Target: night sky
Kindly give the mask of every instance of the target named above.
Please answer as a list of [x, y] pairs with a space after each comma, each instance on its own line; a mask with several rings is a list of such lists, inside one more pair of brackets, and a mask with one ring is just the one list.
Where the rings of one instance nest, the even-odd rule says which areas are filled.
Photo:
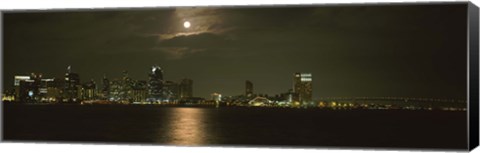
[[[392, 5], [345, 5], [337, 6], [333, 5], [276, 7], [271, 6], [255, 7], [208, 7], [158, 8], [118, 10], [76, 10], [21, 12], [6, 12], [3, 16], [3, 77], [4, 89], [13, 87], [14, 75], [28, 74], [32, 72], [43, 73], [45, 77], [53, 77], [62, 78], [69, 64], [73, 71], [79, 73], [82, 83], [93, 78], [101, 88], [101, 79], [105, 73], [110, 79], [122, 77], [122, 71], [127, 70], [133, 79], [147, 80], [152, 64], [163, 67], [165, 79], [178, 82], [183, 78], [191, 78], [194, 82], [194, 96], [207, 97], [215, 91], [226, 95], [238, 95], [244, 93], [245, 79], [254, 83], [254, 92], [272, 95], [284, 92], [292, 88], [293, 72], [309, 72], [313, 74], [313, 98], [341, 96], [351, 97], [362, 96], [379, 96], [445, 98], [466, 99], [467, 49], [466, 4]], [[191, 27], [186, 29], [183, 25], [184, 21], [190, 21]]]

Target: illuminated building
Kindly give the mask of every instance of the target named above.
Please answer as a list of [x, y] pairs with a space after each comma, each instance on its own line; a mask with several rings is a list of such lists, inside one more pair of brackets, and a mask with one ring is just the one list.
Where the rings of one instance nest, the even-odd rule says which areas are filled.
[[172, 101], [176, 101], [179, 96], [179, 85], [176, 83], [172, 81], [165, 81], [163, 85], [163, 92], [162, 96], [165, 100]]
[[109, 95], [110, 86], [110, 82], [108, 78], [106, 76], [105, 74], [102, 80], [103, 87], [101, 91], [101, 99], [108, 99]]
[[15, 99], [24, 102], [49, 102], [56, 101], [60, 96], [62, 86], [59, 87], [59, 81], [54, 81], [54, 78], [47, 79], [43, 79], [41, 74], [30, 73], [32, 74], [29, 76], [15, 76], [14, 86], [15, 88]]
[[193, 97], [193, 80], [189, 79], [183, 79], [180, 84], [180, 99], [184, 99]]
[[79, 87], [81, 90], [80, 79], [80, 78], [78, 74], [71, 71], [71, 66], [68, 66], [67, 71], [67, 72], [65, 75], [65, 79], [64, 94], [64, 98], [69, 102], [76, 102], [79, 97]]
[[19, 93], [18, 99], [22, 102], [38, 102], [40, 99], [41, 98], [39, 92], [40, 82], [42, 75], [40, 74], [36, 74], [32, 73], [29, 78], [31, 79], [24, 80], [20, 80], [19, 83], [19, 89], [18, 93]]
[[60, 100], [62, 95], [63, 83], [61, 80], [53, 78], [48, 78], [50, 79], [41, 79], [39, 91], [40, 99], [43, 102], [56, 102]]
[[253, 95], [253, 84], [252, 82], [247, 80], [245, 83], [245, 96], [250, 97]]
[[122, 81], [122, 80], [115, 79], [110, 82], [110, 87], [108, 100], [111, 101], [118, 101], [122, 100], [123, 91], [122, 86], [123, 88]]
[[163, 78], [163, 70], [158, 66], [152, 66], [151, 71], [148, 76], [149, 76], [148, 85], [148, 96], [147, 101], [153, 102], [157, 102], [162, 100]]
[[30, 102], [35, 101], [35, 98], [34, 98], [37, 93], [37, 89], [34, 81], [32, 80], [22, 80], [18, 83], [20, 83], [19, 88], [19, 100], [22, 102]]
[[20, 99], [20, 81], [30, 80], [30, 76], [21, 76], [18, 75], [14, 76], [14, 81], [15, 97], [18, 99]]
[[295, 94], [294, 94], [292, 89], [289, 89], [287, 92], [283, 93], [280, 94], [276, 100], [278, 101], [282, 101], [288, 104], [291, 104], [293, 100], [293, 98]]
[[258, 96], [248, 102], [249, 105], [252, 106], [267, 106], [272, 104], [272, 101], [265, 97], [262, 97]]
[[96, 99], [97, 95], [96, 97], [96, 85], [94, 81], [92, 80], [88, 82], [83, 84], [82, 87], [81, 91], [82, 95], [83, 96], [81, 96], [83, 100], [92, 100]]
[[77, 85], [76, 86], [77, 90], [77, 94], [75, 99], [72, 100], [75, 102], [81, 102], [82, 97], [83, 95], [82, 91], [83, 85], [81, 84]]
[[16, 94], [15, 90], [4, 90], [4, 92], [2, 94], [1, 100], [4, 101], [15, 101], [15, 94]]
[[45, 97], [48, 92], [48, 87], [50, 86], [51, 88], [54, 80], [55, 79], [41, 79], [40, 81], [39, 94], [42, 94], [42, 97]]
[[133, 89], [134, 83], [135, 81], [131, 79], [128, 75], [127, 71], [123, 71], [123, 77], [120, 79], [114, 79], [111, 81], [107, 83], [108, 79], [104, 78], [104, 92], [109, 92], [104, 94], [107, 95], [109, 101], [128, 103], [133, 101], [134, 93]]
[[211, 95], [211, 99], [216, 102], [220, 102], [222, 99], [222, 95], [218, 93], [212, 93]]
[[121, 98], [123, 101], [127, 101], [131, 102], [132, 100], [133, 95], [132, 90], [133, 82], [131, 78], [129, 76], [127, 71], [123, 71], [123, 76], [121, 84], [122, 84], [121, 91]]
[[294, 93], [293, 98], [294, 104], [299, 104], [303, 106], [307, 106], [312, 103], [312, 74], [310, 73], [295, 73], [294, 76], [294, 81], [293, 85]]
[[138, 81], [134, 81], [132, 88], [132, 97], [133, 102], [144, 102], [146, 100], [147, 96], [147, 82], [142, 80]]

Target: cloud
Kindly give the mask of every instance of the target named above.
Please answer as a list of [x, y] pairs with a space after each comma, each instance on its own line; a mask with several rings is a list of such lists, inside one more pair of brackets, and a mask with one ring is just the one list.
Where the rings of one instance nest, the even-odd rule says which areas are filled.
[[159, 45], [166, 46], [187, 46], [197, 48], [212, 47], [219, 46], [223, 46], [228, 45], [225, 43], [228, 43], [228, 39], [220, 35], [215, 34], [211, 33], [199, 33], [201, 34], [187, 35], [183, 35], [179, 36], [166, 40], [161, 41], [160, 40]]
[[181, 59], [185, 56], [198, 52], [204, 51], [204, 49], [194, 49], [186, 47], [157, 47], [159, 48], [154, 48], [154, 50], [159, 50], [163, 52], [163, 53], [167, 55], [166, 58], [167, 59], [174, 60]]
[[166, 54], [168, 59], [174, 60], [181, 59], [189, 55], [208, 50], [223, 48], [229, 46], [231, 43], [231, 41], [223, 36], [211, 33], [202, 33], [198, 34], [184, 35], [176, 36], [172, 38], [159, 41], [153, 50], [159, 50]]

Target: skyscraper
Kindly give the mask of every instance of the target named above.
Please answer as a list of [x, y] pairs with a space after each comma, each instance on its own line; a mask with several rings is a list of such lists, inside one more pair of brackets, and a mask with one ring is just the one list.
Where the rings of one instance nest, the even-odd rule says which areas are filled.
[[15, 97], [16, 99], [20, 99], [20, 83], [21, 81], [30, 80], [30, 76], [21, 76], [18, 75], [14, 76], [14, 83], [15, 93]]
[[136, 80], [138, 81], [134, 81], [132, 88], [132, 98], [133, 102], [144, 102], [146, 100], [147, 96], [147, 82], [144, 80]]
[[[134, 93], [133, 88], [135, 80], [131, 79], [129, 76], [127, 71], [122, 71], [123, 77], [121, 78], [114, 79], [108, 83], [108, 100], [116, 102], [125, 103], [129, 103], [134, 101]], [[106, 77], [103, 81], [107, 82]]]
[[40, 100], [43, 102], [56, 102], [61, 99], [61, 93], [64, 86], [63, 81], [62, 79], [48, 78], [44, 78], [46, 79], [41, 79], [39, 91], [39, 94], [41, 98]]
[[121, 99], [125, 101], [132, 102], [133, 93], [132, 89], [133, 83], [132, 79], [129, 77], [128, 72], [129, 71], [123, 71], [122, 73], [123, 75], [122, 80], [121, 95]]
[[179, 95], [179, 87], [178, 83], [171, 81], [164, 81], [163, 88], [163, 97], [166, 101], [168, 99], [169, 102], [174, 101], [178, 99]]
[[108, 78], [107, 78], [105, 74], [104, 73], [103, 81], [102, 79], [103, 87], [101, 93], [102, 91], [102, 99], [108, 99], [110, 90], [110, 82]]
[[147, 101], [154, 102], [161, 101], [162, 99], [163, 80], [163, 70], [158, 66], [152, 66], [151, 71], [151, 73], [149, 73], [148, 88], [148, 96]]
[[250, 81], [248, 79], [245, 83], [245, 96], [250, 97], [253, 95], [253, 83]]
[[305, 106], [307, 106], [311, 101], [312, 103], [312, 74], [310, 73], [295, 73], [294, 76], [294, 81], [293, 86], [294, 92], [293, 101], [300, 102], [300, 105]]
[[31, 73], [29, 79], [25, 80], [20, 80], [19, 83], [19, 100], [22, 102], [38, 102], [40, 99], [39, 89], [42, 76], [43, 75], [39, 74]]
[[65, 78], [64, 95], [64, 99], [65, 97], [67, 101], [76, 101], [78, 98], [79, 93], [78, 86], [80, 86], [80, 78], [78, 74], [71, 71], [71, 66], [68, 66], [67, 71], [66, 75], [65, 73]]
[[193, 97], [193, 80], [189, 79], [186, 79], [186, 78], [182, 80], [180, 84], [180, 99], [190, 98]]
[[94, 81], [93, 82], [93, 78], [91, 81], [87, 82], [82, 85], [82, 91], [81, 89], [82, 94], [80, 95], [82, 95], [82, 99], [85, 100], [94, 100], [96, 97], [96, 85]]
[[110, 101], [119, 102], [123, 100], [123, 98], [122, 100], [124, 94], [123, 91], [123, 80], [119, 79], [114, 79], [110, 81], [110, 86], [108, 100]]
[[30, 79], [28, 80], [21, 80], [19, 86], [19, 100], [22, 102], [35, 102], [36, 100], [35, 98], [38, 94], [38, 86], [34, 79]]

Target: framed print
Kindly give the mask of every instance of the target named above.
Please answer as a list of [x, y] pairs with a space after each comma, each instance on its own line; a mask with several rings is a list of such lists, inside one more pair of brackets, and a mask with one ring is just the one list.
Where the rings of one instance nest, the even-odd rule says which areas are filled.
[[326, 148], [332, 147], [406, 149], [422, 149], [468, 151], [478, 146], [478, 7], [469, 2], [439, 2], [433, 3], [310, 5], [220, 6], [139, 8], [131, 9], [14, 10], [2, 12], [2, 88], [3, 142], [20, 142], [102, 143], [189, 146], [232, 146], [261, 147]]

